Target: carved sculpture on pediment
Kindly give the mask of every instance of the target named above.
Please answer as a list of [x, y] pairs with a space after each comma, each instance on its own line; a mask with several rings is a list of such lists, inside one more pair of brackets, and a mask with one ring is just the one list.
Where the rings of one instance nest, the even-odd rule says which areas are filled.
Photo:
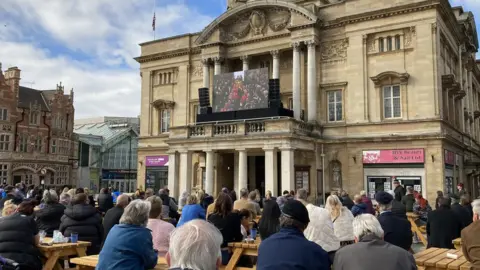
[[349, 43], [348, 38], [345, 38], [345, 39], [330, 41], [322, 43], [320, 47], [321, 47], [321, 59], [324, 60], [343, 60], [347, 58], [347, 50]]
[[255, 35], [259, 35], [264, 33], [264, 30], [267, 22], [265, 13], [263, 11], [259, 10], [253, 10], [250, 16], [250, 26], [253, 31], [254, 36]]
[[282, 30], [286, 28], [289, 23], [291, 18], [291, 14], [289, 10], [281, 9], [273, 9], [268, 11], [268, 24], [270, 28], [273, 32], [277, 32]]

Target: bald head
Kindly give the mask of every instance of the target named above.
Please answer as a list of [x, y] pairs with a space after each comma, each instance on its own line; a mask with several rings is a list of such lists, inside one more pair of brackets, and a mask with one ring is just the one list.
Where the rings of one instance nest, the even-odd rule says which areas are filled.
[[129, 199], [128, 195], [124, 194], [123, 194], [117, 197], [117, 206], [124, 208], [129, 204]]

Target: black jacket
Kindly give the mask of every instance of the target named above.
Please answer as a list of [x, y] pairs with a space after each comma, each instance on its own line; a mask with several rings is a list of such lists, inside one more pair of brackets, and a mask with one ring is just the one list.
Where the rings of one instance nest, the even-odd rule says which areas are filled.
[[243, 240], [243, 236], [241, 232], [241, 221], [240, 216], [236, 213], [231, 213], [224, 217], [219, 214], [214, 213], [208, 216], [208, 221], [214, 225], [221, 233], [223, 237], [223, 242], [221, 248], [228, 247], [228, 243], [233, 242], [240, 242]]
[[351, 198], [348, 195], [340, 198], [342, 201], [343, 206], [347, 207], [350, 211], [354, 205], [354, 203]]
[[394, 189], [395, 196], [395, 200], [401, 202], [403, 197], [405, 196], [406, 192], [405, 193], [405, 188], [403, 186], [399, 185]]
[[91, 246], [87, 250], [87, 254], [90, 255], [98, 254], [100, 250], [102, 239], [103, 241], [103, 228], [101, 215], [97, 212], [95, 208], [90, 205], [80, 204], [75, 205], [68, 205], [65, 210], [63, 217], [61, 219], [61, 224], [59, 229], [65, 237], [69, 237], [73, 233], [77, 233], [79, 241], [86, 241], [91, 242]]
[[395, 216], [407, 219], [406, 210], [406, 206], [402, 204], [402, 203], [396, 200], [393, 200], [392, 203], [392, 212]]
[[27, 216], [17, 213], [0, 219], [0, 256], [6, 258], [13, 260], [21, 265], [21, 270], [42, 270], [42, 263], [40, 258], [41, 254], [35, 245], [34, 237], [38, 234], [38, 229], [36, 224], [32, 217]]
[[111, 194], [108, 194], [100, 193], [97, 199], [98, 201], [98, 207], [99, 211], [105, 213], [114, 206], [113, 202], [113, 198]]
[[452, 203], [451, 208], [452, 210], [455, 214], [457, 218], [461, 223], [460, 231], [462, 230], [473, 222], [473, 215], [470, 214], [467, 208], [457, 203], [453, 204]]
[[52, 204], [45, 204], [44, 208], [34, 212], [35, 219], [39, 230], [44, 230], [47, 234], [47, 236], [52, 237], [54, 230], [58, 230], [60, 226], [61, 220], [65, 210], [65, 206], [59, 203], [54, 203]]
[[120, 207], [116, 206], [118, 207], [114, 207], [107, 211], [103, 221], [104, 234], [103, 241], [105, 240], [109, 232], [114, 225], [119, 224], [119, 221], [121, 217], [124, 212], [124, 208]]
[[461, 223], [454, 213], [451, 209], [439, 208], [439, 209], [432, 211], [428, 213], [428, 219], [426, 227], [428, 239], [428, 248], [432, 247], [441, 248], [446, 248], [450, 249], [454, 248], [452, 241], [460, 236], [460, 231]]
[[389, 243], [395, 245], [409, 251], [412, 244], [412, 237], [411, 224], [407, 219], [401, 218], [395, 215], [391, 212], [384, 212], [379, 215], [378, 220], [381, 225], [384, 232], [384, 240]]
[[413, 212], [413, 206], [415, 202], [415, 199], [413, 194], [408, 194], [404, 196], [401, 201], [405, 206], [406, 208], [406, 212]]

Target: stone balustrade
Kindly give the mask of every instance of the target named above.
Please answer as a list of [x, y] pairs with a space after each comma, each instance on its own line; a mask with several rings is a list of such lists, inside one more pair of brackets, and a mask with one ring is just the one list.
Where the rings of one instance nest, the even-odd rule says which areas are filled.
[[246, 136], [279, 135], [292, 134], [301, 135], [318, 138], [322, 136], [322, 129], [319, 125], [308, 123], [290, 118], [282, 118], [278, 119], [272, 119], [248, 121], [243, 121], [219, 123], [209, 123], [184, 126], [171, 127], [168, 139], [204, 138], [213, 137]]

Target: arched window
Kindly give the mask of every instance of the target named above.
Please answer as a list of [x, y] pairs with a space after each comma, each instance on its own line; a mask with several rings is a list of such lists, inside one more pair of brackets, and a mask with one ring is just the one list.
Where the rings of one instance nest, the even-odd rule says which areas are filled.
[[378, 43], [379, 41], [379, 52], [383, 52], [385, 51], [384, 44], [384, 40], [383, 38], [379, 38]]
[[395, 38], [395, 50], [400, 50], [401, 48], [401, 40], [399, 35], [396, 35]]
[[390, 37], [387, 37], [387, 51], [392, 51], [393, 46], [391, 45], [393, 45], [392, 42], [392, 37], [388, 36]]

